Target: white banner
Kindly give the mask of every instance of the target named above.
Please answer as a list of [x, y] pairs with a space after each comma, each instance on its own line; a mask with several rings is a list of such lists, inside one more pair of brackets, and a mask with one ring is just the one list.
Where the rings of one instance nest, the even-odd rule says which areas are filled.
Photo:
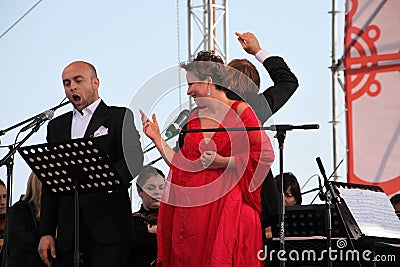
[[345, 65], [345, 84], [347, 111], [348, 171], [348, 182], [354, 183], [378, 185], [383, 188], [386, 194], [390, 195], [400, 192], [400, 0], [348, 0], [346, 4], [345, 51], [344, 61]]

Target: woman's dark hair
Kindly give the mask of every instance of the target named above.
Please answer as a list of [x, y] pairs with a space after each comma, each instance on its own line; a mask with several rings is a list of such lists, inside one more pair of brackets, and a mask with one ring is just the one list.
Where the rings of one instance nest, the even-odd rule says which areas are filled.
[[165, 177], [165, 176], [162, 171], [154, 167], [150, 166], [144, 166], [140, 173], [139, 173], [138, 177], [136, 181], [136, 185], [141, 191], [143, 186], [150, 177], [161, 175], [164, 179]]
[[6, 186], [3, 180], [1, 178], [0, 180], [0, 185], [3, 185], [5, 188]]
[[[283, 190], [286, 191], [289, 187], [290, 185], [291, 189], [291, 193], [295, 199], [296, 201], [295, 205], [301, 205], [302, 201], [302, 197], [299, 184], [297, 179], [295, 175], [294, 175], [290, 172], [286, 172], [288, 173], [283, 173]], [[281, 187], [281, 182], [280, 175], [275, 176], [275, 181], [278, 187], [278, 191], [280, 191]]]
[[390, 200], [393, 206], [399, 204], [400, 204], [400, 194], [397, 194], [393, 196], [390, 198]]
[[193, 72], [199, 79], [204, 80], [210, 77], [212, 80], [213, 84], [215, 84], [217, 89], [225, 91], [227, 90], [227, 71], [223, 61], [221, 57], [216, 55], [214, 51], [211, 50], [201, 51], [196, 55], [194, 59], [188, 62], [181, 62], [180, 67], [184, 69], [188, 72]]

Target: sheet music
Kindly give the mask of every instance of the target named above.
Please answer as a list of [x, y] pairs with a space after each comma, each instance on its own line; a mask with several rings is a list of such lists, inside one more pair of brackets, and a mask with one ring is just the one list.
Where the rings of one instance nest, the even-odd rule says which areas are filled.
[[394, 238], [400, 239], [400, 221], [397, 216], [393, 207], [385, 193], [359, 189], [354, 189], [338, 188], [341, 198], [344, 200], [363, 234], [367, 236]]

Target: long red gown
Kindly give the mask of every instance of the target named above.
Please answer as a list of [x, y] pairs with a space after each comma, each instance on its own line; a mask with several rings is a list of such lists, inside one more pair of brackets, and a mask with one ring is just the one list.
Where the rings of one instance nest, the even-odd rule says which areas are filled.
[[[262, 266], [262, 262], [258, 259], [257, 254], [262, 248], [262, 235], [260, 221], [261, 204], [260, 191], [262, 181], [266, 175], [274, 158], [273, 150], [268, 137], [264, 131], [244, 131], [228, 132], [214, 132], [211, 140], [205, 140], [203, 133], [187, 133], [181, 151], [174, 156], [171, 164], [166, 186], [163, 197], [163, 201], [159, 210], [157, 235], [158, 243], [158, 252], [157, 267], [183, 267]], [[254, 111], [248, 106], [239, 117], [236, 113], [237, 106], [241, 103], [237, 101], [232, 106], [219, 127], [227, 128], [260, 126], [258, 119], [254, 116]], [[204, 169], [199, 159], [202, 152], [212, 150], [223, 156], [235, 156], [236, 168], [219, 169], [215, 170]], [[188, 124], [188, 129], [200, 129], [201, 125], [198, 116], [198, 109], [191, 114]]]

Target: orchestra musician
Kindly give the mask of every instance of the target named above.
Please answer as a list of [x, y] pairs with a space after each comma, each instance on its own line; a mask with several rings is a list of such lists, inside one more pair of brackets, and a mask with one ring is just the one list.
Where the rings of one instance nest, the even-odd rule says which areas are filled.
[[392, 205], [396, 212], [400, 212], [400, 194], [395, 194], [397, 195], [392, 196], [390, 199]]
[[134, 240], [129, 259], [129, 266], [145, 267], [154, 266], [157, 255], [157, 218], [165, 182], [165, 176], [162, 171], [151, 166], [145, 166], [139, 175], [136, 182], [137, 192], [142, 201], [140, 210], [134, 213], [132, 219], [134, 234], [133, 240]]
[[41, 259], [37, 250], [39, 242], [40, 207], [41, 193], [42, 184], [35, 174], [31, 172], [27, 184], [26, 193], [22, 196], [20, 200], [10, 207], [7, 213], [5, 242], [4, 245], [4, 261], [3, 265], [9, 267], [18, 267], [22, 266], [27, 267], [47, 267]]
[[[297, 177], [292, 173], [291, 172], [287, 172], [282, 174], [283, 176], [283, 190], [284, 194], [285, 206], [289, 206], [300, 205], [302, 204], [302, 197]], [[274, 179], [279, 190], [281, 187], [281, 179], [280, 175], [276, 175]]]

